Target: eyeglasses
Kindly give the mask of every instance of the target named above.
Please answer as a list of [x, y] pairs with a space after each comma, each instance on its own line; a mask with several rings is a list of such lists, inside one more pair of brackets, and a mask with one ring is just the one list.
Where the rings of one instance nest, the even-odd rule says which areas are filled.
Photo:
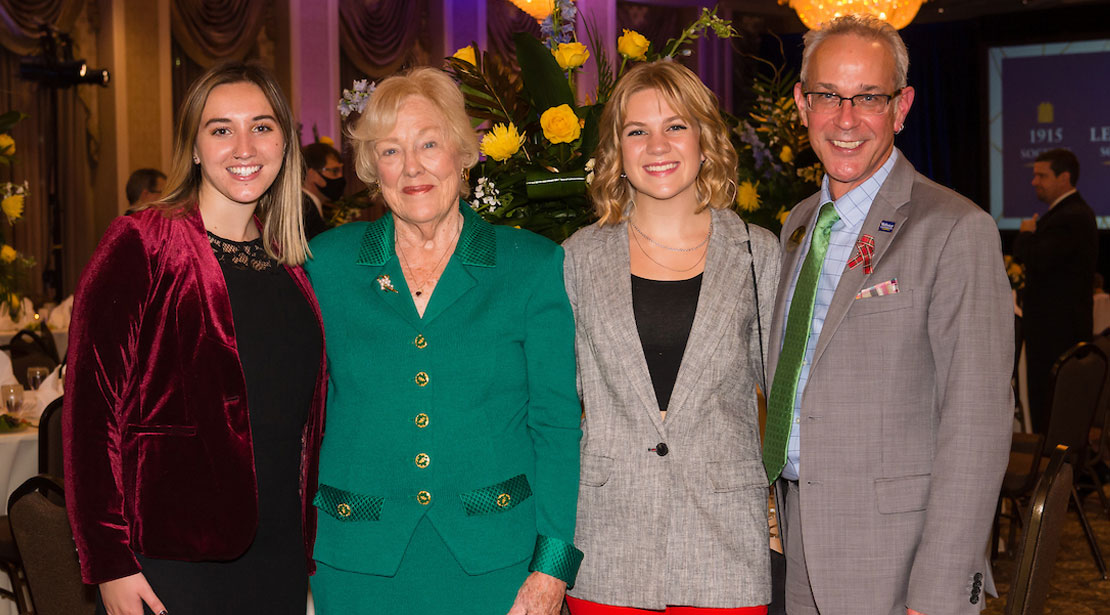
[[890, 94], [878, 94], [868, 93], [858, 94], [847, 98], [831, 92], [804, 92], [808, 108], [814, 112], [823, 113], [831, 113], [837, 111], [844, 101], [850, 101], [854, 109], [862, 114], [871, 115], [879, 115], [885, 112], [891, 100], [901, 94], [902, 88]]

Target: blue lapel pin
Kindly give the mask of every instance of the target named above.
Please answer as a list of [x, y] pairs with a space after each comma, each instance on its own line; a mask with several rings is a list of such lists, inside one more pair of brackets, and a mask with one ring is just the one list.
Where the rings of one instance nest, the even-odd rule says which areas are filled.
[[892, 232], [895, 226], [895, 222], [887, 220], [881, 220], [879, 227], [879, 231], [886, 232]]

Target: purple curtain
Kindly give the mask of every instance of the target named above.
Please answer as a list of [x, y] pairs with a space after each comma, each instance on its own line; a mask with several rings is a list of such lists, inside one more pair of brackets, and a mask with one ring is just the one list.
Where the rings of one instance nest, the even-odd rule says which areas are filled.
[[[426, 3], [409, 0], [339, 0], [340, 22], [340, 43], [343, 54], [354, 66], [358, 73], [376, 80], [394, 73], [405, 66], [416, 63], [414, 59], [426, 18]], [[349, 87], [349, 81], [344, 81], [344, 87]]]
[[64, 31], [70, 31], [84, 4], [81, 0], [0, 0], [0, 45], [19, 55], [31, 55], [38, 50], [39, 25], [45, 23]]
[[172, 0], [171, 5], [171, 21], [174, 40], [191, 59], [202, 67], [209, 67], [221, 61], [231, 59], [242, 60], [256, 43], [269, 2], [261, 2], [257, 0]]
[[516, 62], [516, 51], [512, 36], [519, 32], [529, 33], [542, 40], [539, 23], [529, 15], [505, 0], [487, 0], [487, 20], [488, 50], [497, 54], [514, 66]]

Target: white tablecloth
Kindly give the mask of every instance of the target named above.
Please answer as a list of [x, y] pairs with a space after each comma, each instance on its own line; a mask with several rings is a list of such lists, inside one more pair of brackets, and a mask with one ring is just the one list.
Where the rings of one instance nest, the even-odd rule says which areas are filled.
[[[6, 515], [7, 500], [11, 493], [27, 479], [38, 473], [38, 430], [33, 428], [26, 428], [16, 432], [0, 433], [0, 488], [0, 493], [4, 494], [3, 504], [4, 514]], [[18, 611], [14, 602], [9, 600], [1, 600], [0, 605], [0, 615], [18, 615]], [[0, 574], [0, 585], [10, 590], [10, 582], [6, 574]]]

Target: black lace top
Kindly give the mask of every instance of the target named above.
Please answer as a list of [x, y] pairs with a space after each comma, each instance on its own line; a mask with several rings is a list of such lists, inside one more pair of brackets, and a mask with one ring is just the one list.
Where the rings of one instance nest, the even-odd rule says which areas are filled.
[[238, 242], [222, 238], [208, 232], [208, 239], [215, 255], [222, 266], [230, 266], [237, 270], [269, 271], [275, 273], [281, 273], [282, 271], [277, 262], [266, 253], [260, 238], [246, 242]]

